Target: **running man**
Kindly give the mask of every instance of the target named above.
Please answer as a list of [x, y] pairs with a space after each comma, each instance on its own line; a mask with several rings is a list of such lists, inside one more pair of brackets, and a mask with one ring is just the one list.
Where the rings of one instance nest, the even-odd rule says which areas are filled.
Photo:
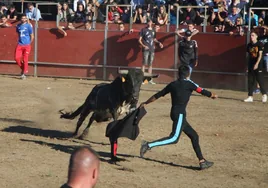
[[180, 63], [181, 65], [185, 65], [189, 66], [190, 70], [190, 75], [191, 75], [193, 68], [197, 66], [198, 64], [198, 46], [196, 41], [195, 40], [191, 40], [192, 32], [189, 30], [188, 29], [185, 33], [185, 37], [179, 42], [179, 57]]
[[28, 20], [25, 14], [24, 13], [21, 17], [21, 23], [17, 25], [16, 31], [18, 34], [18, 42], [15, 53], [15, 58], [16, 62], [19, 66], [21, 69], [21, 79], [26, 79], [26, 75], [28, 72], [28, 62], [29, 56], [31, 49], [31, 44], [34, 38], [33, 31], [32, 27], [30, 23], [28, 23]]
[[199, 160], [200, 169], [202, 170], [211, 167], [214, 163], [206, 160], [203, 156], [200, 148], [199, 141], [199, 137], [196, 131], [189, 124], [186, 119], [186, 107], [193, 91], [195, 91], [203, 95], [211, 98], [215, 100], [218, 96], [200, 87], [189, 79], [190, 73], [189, 66], [183, 65], [179, 67], [179, 79], [167, 85], [165, 88], [154, 95], [145, 102], [140, 105], [141, 107], [155, 101], [159, 98], [164, 96], [169, 93], [171, 94], [172, 106], [170, 116], [173, 122], [172, 132], [169, 137], [164, 138], [156, 140], [151, 142], [143, 141], [140, 150], [140, 156], [143, 157], [147, 150], [149, 150], [154, 147], [167, 145], [170, 144], [176, 144], [178, 141], [182, 131], [191, 139], [192, 145], [197, 157]]

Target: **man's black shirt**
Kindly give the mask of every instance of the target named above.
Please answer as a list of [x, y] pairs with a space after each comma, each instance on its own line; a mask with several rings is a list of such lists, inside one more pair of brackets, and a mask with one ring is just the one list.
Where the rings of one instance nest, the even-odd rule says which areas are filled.
[[[247, 52], [249, 53], [249, 57], [248, 68], [250, 70], [254, 68], [254, 66], [256, 63], [259, 56], [259, 52], [264, 50], [264, 45], [259, 41], [255, 43], [249, 43], [247, 46]], [[262, 69], [263, 65], [263, 63], [262, 58], [259, 64], [259, 69]]]
[[186, 114], [186, 107], [193, 91], [195, 91], [204, 95], [208, 97], [211, 97], [212, 93], [198, 86], [197, 84], [190, 80], [184, 79], [179, 79], [169, 84], [162, 90], [155, 94], [154, 97], [157, 99], [164, 96], [169, 93], [171, 94], [172, 108], [171, 112], [171, 116], [172, 120], [174, 118], [172, 117], [177, 118], [172, 115], [174, 114], [176, 116], [179, 114]]
[[193, 66], [195, 62], [198, 58], [198, 46], [196, 41], [194, 40], [187, 41], [185, 38], [179, 42], [179, 55], [180, 63], [184, 65], [188, 65]]

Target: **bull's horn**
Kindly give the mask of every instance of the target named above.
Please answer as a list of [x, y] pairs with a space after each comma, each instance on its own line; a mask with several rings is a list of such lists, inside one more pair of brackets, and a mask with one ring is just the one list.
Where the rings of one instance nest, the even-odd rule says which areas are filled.
[[65, 114], [64, 111], [64, 109], [60, 109], [62, 110], [59, 110], [60, 115], [61, 114]]
[[128, 74], [128, 70], [118, 70], [118, 73], [121, 74]]
[[145, 72], [144, 71], [144, 76], [147, 77], [153, 77], [153, 74], [152, 74]]
[[144, 75], [144, 77], [151, 78], [158, 78], [159, 76], [159, 74], [152, 74], [145, 72]]

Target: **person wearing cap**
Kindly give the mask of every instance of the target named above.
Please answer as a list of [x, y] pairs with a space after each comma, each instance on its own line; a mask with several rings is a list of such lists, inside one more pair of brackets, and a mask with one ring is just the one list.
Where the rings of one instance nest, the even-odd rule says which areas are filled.
[[188, 29], [185, 33], [185, 37], [179, 42], [179, 57], [180, 63], [181, 65], [185, 65], [189, 66], [190, 70], [190, 75], [191, 75], [193, 68], [197, 66], [198, 64], [198, 48], [197, 41], [193, 40], [191, 40], [192, 32], [189, 30]]

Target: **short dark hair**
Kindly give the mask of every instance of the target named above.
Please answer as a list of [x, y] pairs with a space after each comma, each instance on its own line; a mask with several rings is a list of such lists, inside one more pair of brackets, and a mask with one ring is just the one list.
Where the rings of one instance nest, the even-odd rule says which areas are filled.
[[23, 17], [27, 17], [25, 13], [24, 13], [22, 14], [21, 15], [21, 19]]
[[189, 76], [190, 72], [190, 70], [189, 66], [185, 65], [181, 65], [178, 70], [178, 75], [180, 79], [184, 79]]

